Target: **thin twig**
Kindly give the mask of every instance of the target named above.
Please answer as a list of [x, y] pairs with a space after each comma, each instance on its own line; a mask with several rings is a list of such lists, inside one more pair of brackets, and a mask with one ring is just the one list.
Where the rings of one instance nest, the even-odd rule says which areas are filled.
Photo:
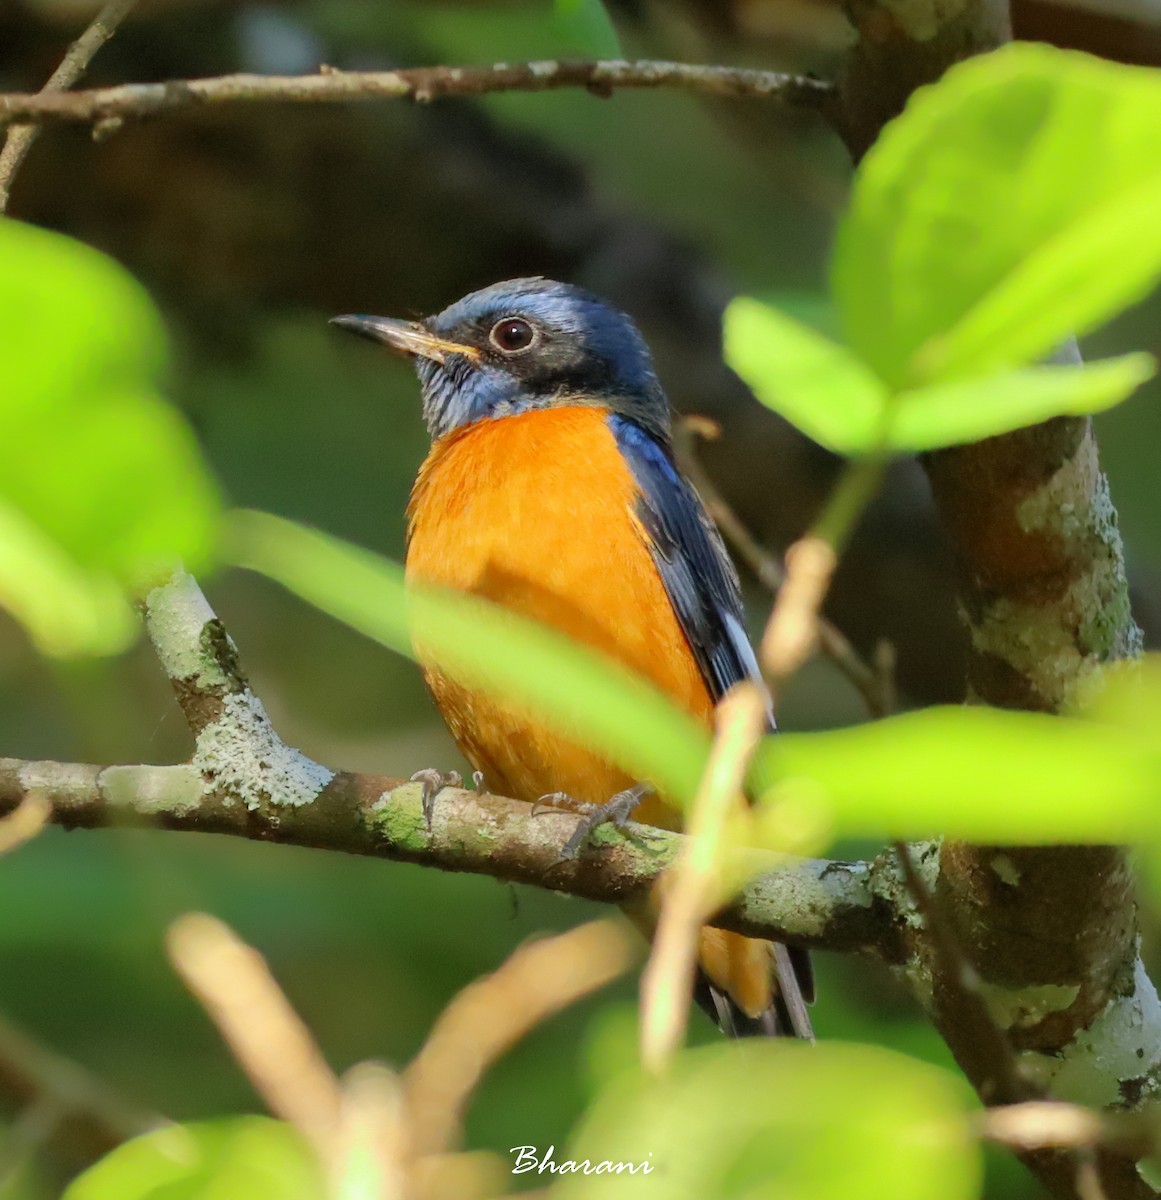
[[[675, 447], [682, 467], [723, 535], [759, 581], [772, 594], [777, 594], [786, 574], [777, 557], [762, 545], [718, 490], [696, 453], [695, 438], [714, 441], [720, 434], [720, 426], [704, 417], [686, 415], [675, 428]], [[877, 719], [889, 714], [895, 708], [893, 675], [894, 655], [890, 642], [880, 641], [874, 663], [868, 664], [841, 631], [820, 612], [817, 617], [817, 635], [819, 648], [849, 680], [861, 696], [871, 717]]]
[[[82, 1162], [96, 1159], [129, 1138], [165, 1124], [163, 1117], [136, 1107], [120, 1096], [113, 1088], [78, 1064], [35, 1042], [29, 1035], [0, 1020], [0, 1103], [6, 1111], [31, 1112], [24, 1132], [43, 1131], [48, 1120], [53, 1123], [49, 1134], [54, 1146], [66, 1149], [72, 1159]], [[4, 1161], [12, 1147], [10, 1143], [1, 1148], [0, 1161]]]
[[641, 1057], [646, 1070], [661, 1073], [681, 1043], [687, 1024], [701, 926], [722, 902], [726, 828], [732, 815], [744, 809], [743, 786], [751, 759], [767, 727], [767, 696], [756, 683], [742, 682], [725, 695], [715, 710], [717, 732], [688, 822], [689, 838], [662, 887], [662, 902], [651, 954], [642, 976]]
[[956, 992], [956, 1006], [964, 1021], [970, 1024], [978, 1060], [984, 1067], [977, 1090], [986, 1104], [1013, 1104], [1036, 1097], [1038, 1091], [1021, 1073], [1010, 1043], [995, 1021], [983, 995], [979, 973], [964, 953], [955, 929], [918, 870], [908, 845], [897, 840], [893, 845], [908, 889], [924, 922], [933, 952], [939, 961], [939, 976], [944, 986]]
[[36, 836], [50, 820], [52, 815], [52, 806], [48, 799], [40, 792], [33, 790], [24, 798], [16, 809], [0, 820], [0, 855], [7, 853]]
[[786, 553], [787, 577], [775, 600], [760, 646], [760, 659], [769, 679], [774, 682], [786, 680], [800, 669], [810, 657], [817, 643], [818, 615], [838, 562], [834, 548], [821, 538], [808, 535], [793, 544]]
[[203, 104], [270, 102], [346, 102], [405, 97], [422, 103], [449, 96], [474, 96], [503, 91], [535, 92], [578, 87], [605, 97], [617, 89], [677, 88], [720, 97], [775, 99], [796, 106], [823, 110], [832, 102], [836, 90], [831, 83], [807, 76], [732, 67], [648, 60], [548, 61], [473, 67], [438, 66], [380, 72], [348, 72], [325, 67], [314, 75], [282, 76], [247, 74], [146, 84], [134, 84], [62, 94], [0, 94], [0, 124], [10, 121], [67, 121], [94, 123], [160, 114]]
[[263, 958], [234, 934], [224, 923], [206, 914], [194, 913], [178, 919], [167, 933], [167, 947], [172, 964], [204, 1006], [254, 1086], [274, 1114], [296, 1126], [324, 1164], [332, 1160], [343, 1102], [341, 1087], [307, 1029], [271, 975]]
[[1093, 1146], [1078, 1147], [1074, 1154], [1075, 1164], [1075, 1183], [1078, 1200], [1108, 1200], [1101, 1178], [1098, 1158]]
[[1020, 1153], [1049, 1149], [1069, 1150], [1107, 1148], [1138, 1158], [1157, 1153], [1161, 1145], [1161, 1123], [1156, 1112], [1148, 1108], [1137, 1111], [1103, 1111], [1068, 1102], [1052, 1100], [1032, 1100], [1019, 1103], [990, 1108], [978, 1115], [979, 1136]]
[[424, 1045], [405, 1074], [406, 1108], [412, 1153], [418, 1156], [438, 1155], [456, 1147], [463, 1111], [481, 1076], [494, 1061], [542, 1020], [616, 978], [629, 968], [637, 954], [636, 941], [621, 923], [603, 918], [560, 935], [521, 946], [494, 973], [466, 987], [442, 1013]]
[[862, 459], [852, 459], [847, 463], [822, 511], [807, 534], [789, 548], [786, 554], [787, 580], [777, 594], [761, 643], [759, 657], [764, 670], [772, 683], [780, 682], [796, 672], [806, 661], [817, 643], [820, 611], [840, 556], [864, 511], [881, 483], [885, 466], [883, 458], [875, 456]]
[[[86, 30], [69, 48], [61, 62], [42, 89], [38, 96], [50, 95], [68, 90], [82, 75], [97, 52], [112, 36], [138, 0], [111, 0], [98, 13]], [[12, 181], [40, 130], [36, 123], [10, 125], [4, 147], [0, 152], [0, 213], [6, 212]]]
[[395, 1071], [378, 1062], [360, 1062], [351, 1068], [342, 1079], [342, 1104], [329, 1173], [331, 1181], [331, 1196], [338, 1200], [360, 1197], [376, 1200], [423, 1196], [422, 1189], [411, 1188], [407, 1170], [406, 1125], [404, 1118], [402, 1081]]

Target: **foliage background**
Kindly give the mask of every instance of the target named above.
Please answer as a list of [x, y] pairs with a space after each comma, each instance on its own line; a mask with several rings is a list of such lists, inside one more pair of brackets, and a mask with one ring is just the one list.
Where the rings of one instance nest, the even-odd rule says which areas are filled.
[[[524, 273], [560, 274], [609, 294], [641, 319], [676, 403], [721, 417], [728, 434], [708, 457], [715, 476], [775, 548], [804, 528], [830, 466], [722, 374], [713, 308], [738, 290], [769, 297], [825, 327], [822, 281], [829, 236], [850, 175], [844, 151], [819, 122], [778, 108], [715, 106], [672, 93], [622, 95], [609, 102], [566, 93], [498, 96], [474, 105], [205, 113], [134, 128], [97, 147], [76, 129], [49, 130], [15, 188], [12, 214], [67, 231], [116, 255], [148, 286], [166, 313], [175, 350], [169, 392], [189, 416], [230, 500], [295, 517], [399, 557], [407, 489], [427, 444], [409, 369], [326, 328], [335, 312], [425, 313], [497, 278]], [[0, 1012], [145, 1104], [180, 1119], [256, 1108], [256, 1101], [208, 1022], [166, 966], [159, 947], [166, 922], [191, 907], [220, 914], [263, 951], [337, 1068], [370, 1056], [406, 1062], [449, 997], [533, 931], [568, 927], [590, 914], [583, 903], [476, 878], [223, 839], [119, 831], [67, 834], [52, 829], [2, 863], [0, 881]], [[93, 67], [92, 82], [258, 70], [531, 59], [600, 51], [605, 32], [555, 22], [547, 4], [317, 1], [294, 4], [175, 3], [144, 8]], [[256, 687], [285, 737], [322, 761], [396, 776], [456, 758], [414, 670], [254, 577], [234, 573], [204, 583], [238, 644]], [[177, 761], [188, 755], [188, 733], [147, 647], [113, 660], [50, 664], [0, 615], [0, 746], [13, 755], [106, 762]], [[949, 585], [920, 480], [903, 469], [864, 527], [833, 602], [837, 621], [865, 644], [881, 632], [897, 639], [905, 701], [955, 697], [961, 676]], [[508, 1057], [483, 1084], [467, 1126], [471, 1146], [560, 1145], [594, 1089], [632, 1049], [632, 980], [548, 1023]], [[842, 48], [841, 22], [827, 5], [751, 4], [741, 29], [707, 28], [683, 5], [624, 5], [619, 24], [626, 52], [831, 72]], [[1161, 550], [1152, 449], [1161, 438], [1154, 382], [1134, 402], [1097, 419], [1145, 626], [1158, 602]], [[820, 956], [819, 1036], [874, 1041], [945, 1062], [947, 1052], [889, 980], [867, 964]], [[77, 6], [45, 0], [0, 13], [0, 87], [35, 89], [82, 18]], [[781, 711], [784, 728], [818, 728], [861, 718], [858, 699], [835, 671], [818, 663], [797, 680]], [[1090, 356], [1161, 347], [1156, 299], [1089, 341]], [[55, 1195], [60, 1179], [30, 1168], [0, 1186], [8, 1200]], [[988, 1182], [993, 1196], [1033, 1195], [1027, 1176], [1006, 1164]], [[695, 1039], [717, 1036], [698, 1018]]]

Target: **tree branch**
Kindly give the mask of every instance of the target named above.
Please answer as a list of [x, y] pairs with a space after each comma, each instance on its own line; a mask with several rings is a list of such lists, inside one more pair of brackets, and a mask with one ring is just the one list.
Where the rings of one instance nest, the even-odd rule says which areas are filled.
[[[438, 794], [431, 830], [424, 826], [419, 783], [372, 775], [327, 771], [328, 781], [307, 803], [288, 803], [276, 762], [269, 770], [251, 764], [251, 752], [242, 750], [239, 767], [208, 781], [193, 765], [87, 765], [0, 758], [0, 815], [15, 808], [33, 790], [52, 802], [53, 822], [66, 828], [148, 827], [228, 835], [369, 856], [491, 876], [608, 903], [620, 903], [651, 888], [686, 840], [677, 834], [629, 823], [625, 832], [601, 826], [576, 860], [563, 860], [559, 853], [580, 819], [575, 814], [469, 790], [446, 788]], [[875, 864], [791, 858], [754, 851], [754, 869], [761, 871], [712, 923], [741, 933], [835, 950], [864, 952], [894, 961], [903, 951], [885, 875], [881, 890]], [[241, 795], [232, 782], [244, 770], [254, 771]]]
[[68, 121], [94, 124], [165, 113], [197, 105], [266, 102], [341, 103], [399, 97], [423, 103], [450, 96], [475, 96], [504, 91], [535, 92], [579, 87], [604, 97], [619, 89], [678, 88], [716, 97], [775, 99], [793, 106], [825, 111], [836, 94], [832, 84], [812, 77], [741, 68], [660, 61], [543, 61], [519, 64], [501, 63], [486, 67], [429, 67], [377, 72], [349, 72], [325, 67], [316, 75], [270, 76], [244, 73], [212, 78], [123, 85], [68, 93], [0, 94], [0, 124], [13, 121]]
[[[39, 94], [43, 96], [61, 92], [69, 88], [82, 76], [95, 54], [114, 34], [137, 0], [111, 0], [98, 13], [86, 30], [69, 48], [64, 57]], [[37, 136], [38, 128], [35, 124], [10, 126], [3, 148], [0, 152], [0, 214], [7, 209], [11, 182]]]

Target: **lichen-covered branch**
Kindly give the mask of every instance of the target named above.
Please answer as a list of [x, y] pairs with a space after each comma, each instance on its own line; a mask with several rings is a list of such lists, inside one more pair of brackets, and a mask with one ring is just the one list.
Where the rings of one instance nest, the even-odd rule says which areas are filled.
[[[365, 855], [496, 877], [609, 903], [619, 903], [650, 888], [675, 857], [684, 839], [679, 835], [630, 823], [624, 832], [601, 826], [576, 859], [562, 859], [561, 851], [580, 819], [574, 814], [470, 790], [446, 788], [438, 794], [431, 829], [423, 823], [420, 783], [378, 776], [329, 771], [315, 764], [321, 784], [307, 801], [298, 790], [285, 791], [281, 767], [265, 768], [245, 751], [237, 768], [213, 774], [190, 764], [101, 766], [0, 758], [0, 814], [13, 810], [31, 790], [51, 801], [54, 822], [68, 828], [146, 827], [216, 833]], [[874, 865], [761, 855], [753, 860], [760, 872], [714, 923], [739, 932], [836, 950], [866, 952], [894, 960], [902, 951], [898, 923], [886, 890], [879, 894]]]
[[603, 97], [618, 89], [678, 88], [718, 97], [774, 99], [794, 106], [824, 110], [834, 97], [833, 85], [813, 77], [741, 68], [660, 61], [545, 61], [516, 64], [501, 63], [484, 67], [428, 67], [376, 72], [351, 72], [325, 68], [315, 75], [287, 76], [240, 74], [211, 78], [124, 85], [68, 93], [0, 94], [0, 125], [12, 121], [30, 122], [63, 121], [102, 124], [208, 104], [269, 103], [343, 103], [389, 98], [427, 102], [448, 96], [475, 96], [502, 91], [541, 91], [580, 87]]

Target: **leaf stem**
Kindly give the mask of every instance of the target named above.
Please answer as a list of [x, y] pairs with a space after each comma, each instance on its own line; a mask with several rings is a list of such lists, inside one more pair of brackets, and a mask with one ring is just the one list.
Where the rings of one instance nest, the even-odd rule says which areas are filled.
[[866, 507], [878, 489], [888, 462], [885, 451], [848, 461], [824, 509], [809, 532], [787, 549], [786, 557], [786, 578], [778, 593], [760, 644], [759, 657], [765, 676], [772, 689], [797, 671], [811, 656], [818, 640], [819, 614], [840, 555]]
[[808, 536], [819, 539], [827, 544], [837, 557], [841, 554], [867, 506], [879, 489], [887, 467], [887, 456], [882, 453], [875, 453], [848, 461], [822, 513], [812, 527]]

